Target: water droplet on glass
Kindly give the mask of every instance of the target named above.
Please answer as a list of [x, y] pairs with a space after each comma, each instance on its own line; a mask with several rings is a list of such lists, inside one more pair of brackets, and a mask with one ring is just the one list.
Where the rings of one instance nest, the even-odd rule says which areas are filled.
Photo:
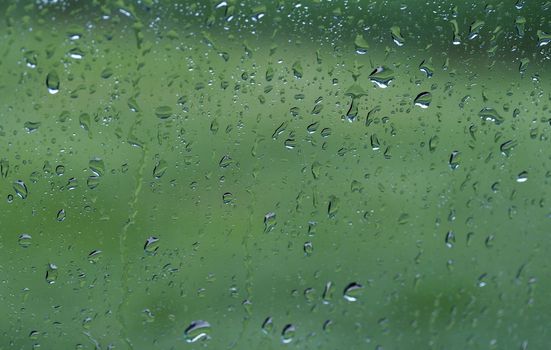
[[94, 264], [98, 263], [101, 257], [102, 251], [100, 250], [92, 250], [88, 255], [88, 261], [93, 264]]
[[201, 340], [206, 340], [210, 339], [209, 333], [211, 328], [211, 326], [209, 322], [201, 320], [197, 320], [191, 322], [189, 326], [185, 329], [184, 334], [185, 341], [189, 343], [194, 343]]
[[92, 172], [95, 176], [99, 177], [103, 175], [105, 171], [105, 166], [104, 161], [100, 158], [95, 157], [97, 158], [92, 158], [89, 162], [89, 167]]
[[537, 33], [538, 41], [537, 46], [540, 47], [548, 45], [551, 41], [551, 34], [546, 33], [541, 30], [538, 30]]
[[480, 287], [484, 287], [488, 284], [487, 283], [484, 279], [488, 276], [486, 275], [488, 274], [484, 273], [478, 277], [477, 286]]
[[284, 326], [284, 327], [281, 334], [281, 339], [282, 343], [287, 344], [288, 344], [292, 342], [296, 332], [295, 326], [291, 324], [288, 324]]
[[158, 160], [153, 170], [153, 175], [156, 179], [160, 179], [165, 173], [168, 167], [168, 163], [165, 160], [161, 159], [159, 160]]
[[301, 79], [303, 75], [303, 69], [300, 62], [298, 61], [297, 61], [292, 65], [293, 74], [297, 79]]
[[479, 112], [479, 116], [484, 120], [493, 122], [497, 125], [501, 124], [504, 120], [502, 116], [500, 116], [498, 112], [493, 108], [489, 107], [485, 107]]
[[304, 243], [303, 249], [306, 255], [309, 256], [313, 253], [314, 248], [313, 247], [313, 243], [310, 241], [308, 241]]
[[460, 152], [455, 150], [451, 152], [449, 159], [449, 165], [450, 169], [455, 170], [459, 167], [459, 162]]
[[159, 247], [159, 238], [152, 236], [148, 238], [147, 239], [144, 245], [144, 251], [149, 254], [155, 254]]
[[329, 332], [331, 330], [333, 322], [332, 321], [332, 320], [327, 319], [329, 320], [324, 321], [322, 328], [325, 332]]
[[229, 192], [227, 192], [222, 195], [222, 199], [224, 204], [228, 204], [232, 203], [233, 199], [233, 194]]
[[517, 142], [514, 140], [509, 140], [505, 142], [503, 142], [500, 146], [500, 150], [503, 155], [508, 156], [509, 156], [511, 151], [517, 146]]
[[527, 171], [523, 171], [517, 175], [517, 177], [516, 182], [521, 183], [523, 183], [527, 181], [528, 177], [528, 173]]
[[20, 246], [24, 248], [28, 248], [32, 243], [32, 238], [30, 234], [21, 234], [19, 237], [18, 242]]
[[390, 30], [391, 30], [391, 36], [394, 43], [399, 46], [403, 46], [405, 42], [405, 40], [402, 35], [400, 27], [396, 26], [392, 26]]
[[51, 71], [47, 74], [46, 81], [46, 85], [49, 93], [51, 94], [55, 94], [59, 92], [60, 86], [60, 80], [58, 75], [56, 71]]
[[414, 105], [418, 106], [422, 108], [428, 108], [432, 100], [432, 94], [429, 92], [423, 92], [419, 94], [418, 94], [414, 100]]
[[263, 322], [261, 328], [262, 332], [263, 332], [266, 334], [270, 334], [274, 328], [273, 321], [272, 317], [267, 317]]
[[448, 231], [445, 236], [445, 243], [448, 248], [452, 248], [455, 243], [455, 235], [453, 231]]
[[57, 265], [50, 263], [47, 265], [47, 269], [45, 279], [48, 284], [53, 284], [57, 281], [58, 275], [58, 269]]
[[13, 188], [17, 195], [22, 199], [26, 199], [28, 195], [28, 190], [26, 185], [22, 180], [18, 180], [13, 183]]
[[391, 82], [394, 78], [394, 71], [391, 69], [385, 66], [379, 66], [373, 70], [369, 76], [370, 81], [371, 81], [381, 88], [387, 88]]
[[335, 217], [339, 209], [340, 201], [336, 196], [330, 196], [329, 202], [328, 205], [327, 213], [330, 218]]
[[40, 122], [34, 122], [28, 121], [24, 123], [24, 127], [27, 132], [30, 133], [37, 131], [41, 124]]
[[276, 225], [277, 224], [276, 220], [276, 216], [275, 212], [268, 212], [264, 217], [264, 223], [265, 227], [264, 232], [268, 232], [272, 230]]
[[172, 108], [169, 106], [160, 106], [156, 108], [154, 112], [157, 117], [161, 119], [167, 119], [171, 117], [172, 115]]
[[369, 45], [362, 35], [361, 34], [357, 34], [355, 39], [354, 42], [356, 53], [361, 54], [366, 54], [368, 49], [369, 49]]
[[84, 57], [84, 53], [81, 49], [77, 48], [72, 48], [68, 53], [69, 57], [79, 60], [83, 58]]
[[323, 293], [322, 294], [322, 301], [324, 304], [328, 304], [332, 301], [334, 289], [333, 285], [334, 284], [330, 281], [325, 284]]
[[423, 73], [425, 73], [428, 78], [432, 77], [433, 73], [434, 73], [434, 69], [431, 62], [426, 60], [423, 60], [420, 65], [419, 68]]
[[484, 21], [478, 20], [474, 20], [476, 21], [472, 22], [469, 28], [469, 30], [468, 39], [471, 40], [479, 36], [480, 32], [480, 31], [485, 23]]
[[355, 302], [362, 292], [363, 288], [363, 286], [362, 285], [355, 282], [353, 282], [348, 284], [345, 288], [343, 292], [343, 296], [347, 301], [351, 302]]
[[64, 209], [60, 209], [62, 210], [59, 210], [56, 217], [57, 221], [61, 222], [64, 221], [66, 217], [66, 213]]

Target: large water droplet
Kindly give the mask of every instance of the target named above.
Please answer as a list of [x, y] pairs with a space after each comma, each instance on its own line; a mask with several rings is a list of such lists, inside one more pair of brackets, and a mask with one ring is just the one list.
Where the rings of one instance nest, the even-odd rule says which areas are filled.
[[291, 324], [288, 324], [284, 326], [284, 327], [281, 334], [281, 339], [282, 343], [287, 344], [288, 344], [292, 342], [296, 332], [296, 330], [295, 326]]
[[380, 66], [374, 69], [369, 76], [370, 81], [371, 81], [381, 88], [387, 88], [391, 82], [394, 78], [394, 71], [391, 69], [385, 66]]
[[500, 116], [498, 112], [493, 108], [489, 107], [485, 107], [479, 112], [479, 116], [484, 120], [493, 122], [497, 125], [501, 124], [504, 120], [502, 116]]
[[28, 190], [26, 185], [22, 180], [18, 180], [13, 183], [13, 188], [17, 195], [22, 199], [26, 199], [28, 195]]
[[47, 269], [45, 279], [48, 284], [53, 284], [57, 281], [58, 275], [58, 269], [57, 265], [50, 263], [47, 265]]
[[345, 288], [343, 292], [343, 297], [348, 301], [352, 302], [357, 301], [357, 299], [360, 295], [362, 293], [363, 287], [362, 285], [355, 282], [350, 282]]
[[201, 320], [197, 320], [191, 322], [189, 326], [185, 329], [184, 334], [185, 341], [189, 343], [194, 343], [201, 340], [206, 340], [210, 339], [209, 333], [211, 328], [211, 326], [209, 322]]
[[432, 100], [432, 94], [429, 92], [423, 92], [419, 94], [418, 94], [414, 100], [414, 105], [418, 106], [422, 108], [428, 108]]
[[159, 238], [152, 236], [148, 238], [147, 239], [144, 245], [144, 251], [149, 254], [155, 254], [159, 247]]
[[56, 71], [52, 70], [47, 74], [46, 81], [46, 85], [50, 94], [55, 94], [59, 92], [60, 86], [60, 80], [58, 75]]
[[32, 238], [30, 234], [21, 234], [19, 237], [18, 242], [20, 246], [24, 248], [28, 248], [32, 243]]
[[524, 183], [525, 182], [528, 180], [528, 173], [527, 171], [523, 171], [517, 175], [517, 177], [516, 182], [520, 183]]

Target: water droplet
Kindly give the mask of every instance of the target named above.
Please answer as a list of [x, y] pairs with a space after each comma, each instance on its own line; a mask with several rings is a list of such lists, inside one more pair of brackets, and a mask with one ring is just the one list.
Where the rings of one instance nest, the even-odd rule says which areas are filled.
[[263, 322], [261, 328], [262, 332], [263, 332], [266, 334], [270, 334], [272, 331], [274, 327], [273, 321], [272, 317], [267, 317]]
[[370, 140], [371, 146], [373, 150], [379, 150], [380, 148], [380, 142], [376, 134], [372, 134], [370, 138]]
[[494, 108], [489, 107], [485, 107], [479, 112], [479, 116], [484, 120], [493, 122], [497, 125], [501, 124], [504, 120], [498, 113]]
[[503, 142], [500, 146], [500, 150], [503, 155], [508, 156], [509, 156], [511, 151], [517, 146], [517, 142], [514, 140], [509, 140], [505, 142]]
[[394, 78], [394, 71], [391, 69], [385, 66], [380, 66], [374, 69], [369, 76], [370, 81], [371, 81], [381, 88], [387, 88], [391, 82]]
[[156, 179], [160, 179], [165, 173], [168, 167], [168, 163], [165, 160], [161, 159], [159, 160], [158, 160], [153, 170], [153, 175]]
[[45, 277], [46, 281], [48, 284], [52, 284], [56, 283], [58, 276], [58, 269], [57, 265], [50, 263], [47, 266], [46, 276]]
[[357, 299], [361, 294], [363, 290], [363, 286], [362, 285], [355, 282], [353, 282], [348, 284], [345, 288], [343, 292], [343, 296], [347, 301], [352, 302], [353, 302], [357, 301]]
[[5, 178], [8, 176], [9, 168], [9, 161], [5, 159], [1, 159], [3, 160], [0, 160], [0, 176], [4, 178]]
[[330, 196], [327, 212], [329, 217], [335, 217], [339, 209], [340, 200], [335, 196]]
[[311, 172], [314, 179], [318, 179], [320, 177], [321, 165], [318, 161], [314, 161], [311, 166]]
[[303, 69], [300, 62], [298, 61], [296, 61], [293, 65], [292, 67], [293, 73], [294, 76], [298, 79], [302, 78], [303, 74]]
[[428, 78], [432, 77], [433, 73], [434, 73], [434, 69], [431, 62], [426, 60], [423, 60], [420, 65], [419, 68], [423, 73], [425, 73]]
[[540, 47], [548, 45], [551, 41], [551, 34], [549, 34], [540, 30], [538, 30], [537, 33], [538, 41], [537, 46]]
[[369, 45], [362, 35], [361, 34], [357, 34], [355, 39], [354, 42], [356, 53], [361, 54], [366, 54], [368, 49], [369, 49]]
[[520, 38], [524, 37], [525, 31], [526, 18], [522, 16], [518, 16], [515, 20], [515, 27], [517, 35]]
[[310, 256], [313, 252], [314, 248], [313, 247], [313, 243], [310, 241], [308, 241], [304, 243], [303, 249], [306, 255], [306, 256]]
[[270, 231], [277, 225], [276, 216], [275, 212], [268, 212], [264, 217], [264, 223], [265, 227], [264, 231], [265, 233]]
[[405, 40], [402, 35], [400, 27], [396, 26], [392, 26], [390, 30], [391, 32], [391, 36], [394, 43], [399, 46], [403, 46], [405, 42]]
[[227, 192], [222, 195], [222, 199], [224, 204], [228, 204], [232, 203], [233, 199], [233, 194], [229, 192]]
[[28, 121], [24, 123], [24, 127], [27, 132], [30, 133], [37, 131], [41, 124], [40, 122], [34, 122]]
[[173, 112], [172, 111], [172, 107], [164, 105], [166, 106], [160, 106], [156, 108], [154, 112], [157, 117], [161, 119], [167, 119], [171, 117]]
[[459, 33], [459, 28], [458, 23], [456, 19], [450, 20], [450, 22], [453, 31], [453, 35], [452, 44], [455, 45], [460, 45], [461, 43], [461, 37]]
[[113, 71], [110, 67], [106, 67], [108, 68], [103, 69], [101, 73], [101, 76], [103, 79], [107, 79], [109, 78], [113, 75]]
[[484, 21], [478, 20], [474, 20], [476, 21], [472, 22], [469, 28], [469, 30], [468, 39], [471, 40], [479, 36], [479, 33], [485, 23]]
[[32, 238], [30, 234], [20, 234], [19, 237], [18, 242], [20, 246], [24, 248], [28, 248], [32, 243]]
[[453, 231], [448, 231], [445, 236], [445, 243], [448, 248], [452, 248], [455, 243], [456, 239], [455, 240], [455, 235]]
[[185, 329], [184, 334], [185, 341], [189, 343], [194, 343], [201, 340], [207, 340], [211, 337], [207, 334], [210, 332], [211, 326], [209, 322], [201, 320], [197, 320], [191, 322], [189, 326]]
[[487, 283], [484, 279], [488, 276], [486, 275], [488, 274], [484, 273], [478, 277], [477, 286], [483, 288], [481, 287], [485, 287], [487, 284]]
[[332, 320], [331, 320], [327, 319], [329, 320], [324, 321], [322, 328], [325, 332], [329, 332], [332, 328], [332, 324], [333, 324]]
[[333, 283], [330, 281], [325, 284], [324, 290], [322, 294], [322, 300], [323, 304], [329, 304], [333, 299], [334, 290]]
[[449, 166], [451, 170], [456, 170], [459, 166], [459, 162], [460, 152], [455, 150], [451, 152], [449, 159]]
[[89, 162], [89, 167], [92, 172], [95, 176], [99, 177], [103, 175], [105, 171], [105, 166], [104, 162], [101, 158], [95, 157], [97, 158], [92, 158]]
[[287, 121], [284, 121], [276, 128], [272, 135], [272, 139], [277, 139], [279, 135], [283, 133], [286, 130], [288, 123]]
[[58, 211], [56, 218], [58, 222], [60, 222], [64, 221], [66, 217], [66, 213], [64, 209], [62, 209]]
[[93, 264], [94, 264], [98, 263], [101, 257], [102, 251], [100, 250], [92, 250], [88, 255], [88, 261]]
[[159, 247], [159, 238], [152, 236], [148, 238], [147, 239], [144, 245], [144, 251], [149, 254], [155, 254]]
[[83, 58], [84, 56], [84, 52], [79, 48], [73, 48], [69, 50], [68, 54], [71, 58], [79, 60]]
[[233, 163], [232, 158], [228, 155], [224, 155], [219, 162], [219, 166], [222, 168], [226, 168], [232, 164]]
[[57, 72], [52, 70], [47, 74], [46, 81], [46, 85], [50, 94], [55, 94], [59, 92], [60, 86], [60, 80], [58, 75]]
[[527, 171], [523, 171], [517, 175], [517, 177], [516, 182], [521, 183], [523, 183], [527, 181], [528, 177], [528, 173]]
[[432, 100], [432, 94], [429, 92], [420, 92], [422, 93], [418, 94], [414, 100], [414, 105], [418, 106], [422, 108], [428, 108]]
[[91, 119], [89, 114], [87, 113], [82, 113], [79, 117], [79, 124], [81, 128], [89, 132], [91, 124]]
[[294, 335], [295, 337], [296, 330], [295, 326], [291, 324], [288, 324], [284, 326], [284, 327], [281, 334], [281, 339], [282, 343], [287, 344], [291, 343], [293, 340]]
[[13, 188], [17, 195], [22, 199], [26, 199], [28, 195], [28, 190], [26, 185], [22, 180], [18, 180], [13, 183]]

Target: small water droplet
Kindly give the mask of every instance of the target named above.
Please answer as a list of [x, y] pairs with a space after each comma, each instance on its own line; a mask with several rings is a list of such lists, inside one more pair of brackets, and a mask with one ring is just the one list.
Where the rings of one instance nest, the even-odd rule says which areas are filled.
[[159, 238], [152, 236], [148, 238], [147, 239], [144, 245], [144, 251], [149, 254], [155, 254], [159, 247]]
[[396, 26], [392, 26], [390, 30], [391, 32], [391, 36], [394, 43], [398, 46], [403, 46], [405, 42], [405, 40], [402, 35], [400, 27]]
[[265, 227], [264, 232], [268, 232], [272, 230], [276, 225], [277, 224], [275, 212], [268, 212], [264, 217], [264, 223]]
[[154, 112], [157, 117], [161, 119], [167, 119], [171, 117], [173, 112], [172, 111], [172, 107], [164, 105], [166, 106], [160, 106], [156, 108]]
[[501, 124], [504, 120], [502, 116], [500, 116], [498, 112], [493, 108], [489, 107], [485, 107], [479, 112], [479, 116], [484, 120], [493, 122], [497, 125]]
[[270, 334], [272, 331], [274, 327], [273, 321], [272, 317], [267, 317], [263, 322], [261, 328], [262, 332], [263, 332], [266, 334]]
[[32, 238], [30, 234], [20, 234], [19, 237], [18, 242], [20, 246], [24, 248], [28, 248], [32, 243]]
[[28, 121], [24, 123], [24, 127], [27, 132], [28, 133], [32, 133], [36, 131], [37, 131], [41, 124], [41, 122], [34, 122]]
[[28, 190], [26, 185], [22, 180], [18, 180], [13, 183], [13, 188], [17, 195], [22, 199], [26, 199], [28, 195]]
[[455, 150], [451, 152], [449, 159], [449, 166], [451, 170], [456, 170], [459, 166], [459, 162], [460, 152]]
[[516, 182], [521, 183], [523, 183], [527, 181], [528, 177], [528, 173], [527, 171], [523, 171], [517, 175], [517, 177]]
[[184, 334], [185, 341], [189, 343], [194, 343], [201, 340], [206, 340], [210, 339], [209, 333], [211, 328], [211, 326], [209, 322], [201, 320], [197, 320], [191, 322], [189, 326], [185, 329]]
[[310, 241], [308, 241], [304, 243], [303, 249], [306, 255], [306, 256], [310, 256], [313, 252], [314, 248], [313, 247], [313, 243]]
[[92, 250], [88, 255], [88, 261], [93, 264], [94, 264], [98, 263], [101, 257], [102, 251], [100, 250]]
[[295, 326], [291, 324], [288, 324], [284, 326], [284, 327], [281, 334], [281, 339], [282, 343], [287, 344], [288, 344], [292, 342], [296, 332], [296, 330]]
[[357, 34], [355, 39], [354, 42], [356, 53], [361, 54], [366, 54], [368, 49], [369, 49], [369, 45], [363, 36], [364, 35], [358, 34]]
[[418, 94], [414, 100], [414, 105], [418, 106], [422, 108], [428, 108], [432, 100], [432, 94], [429, 92], [420, 92], [422, 93]]
[[347, 301], [351, 302], [355, 302], [362, 292], [363, 291], [363, 287], [362, 285], [355, 282], [350, 282], [345, 288], [343, 292], [343, 296]]
[[445, 243], [448, 248], [452, 248], [454, 246], [456, 239], [455, 240], [455, 235], [453, 231], [448, 231], [445, 236]]
[[324, 304], [328, 304], [332, 301], [333, 297], [334, 288], [333, 287], [333, 283], [330, 281], [325, 284], [323, 293], [322, 294], [322, 301]]
[[165, 173], [168, 167], [168, 163], [165, 160], [161, 159], [159, 160], [158, 160], [153, 170], [153, 175], [156, 179], [160, 179]]
[[233, 194], [229, 192], [227, 192], [222, 195], [222, 199], [224, 204], [228, 204], [232, 203], [233, 199]]
[[55, 94], [59, 92], [60, 86], [60, 80], [58, 75], [56, 71], [52, 70], [47, 74], [46, 81], [46, 85], [49, 93], [51, 94]]
[[47, 266], [46, 276], [45, 277], [46, 281], [48, 284], [52, 284], [56, 283], [58, 276], [58, 269], [57, 265], [50, 263]]
[[381, 88], [387, 88], [394, 78], [394, 71], [391, 69], [385, 66], [379, 66], [373, 70], [369, 76], [370, 81], [372, 81], [377, 86]]
[[56, 218], [58, 222], [60, 222], [64, 221], [66, 217], [66, 213], [64, 209], [62, 209], [58, 211]]

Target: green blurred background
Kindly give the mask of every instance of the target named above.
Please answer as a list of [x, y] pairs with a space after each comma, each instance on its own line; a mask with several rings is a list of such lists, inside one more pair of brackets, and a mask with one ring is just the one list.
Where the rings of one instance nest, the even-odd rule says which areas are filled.
[[[546, 349], [551, 339], [550, 263], [551, 189], [549, 47], [551, 27], [550, 1], [425, 2], [419, 1], [89, 1], [34, 1], [1, 2], [0, 43], [0, 314], [0, 349], [282, 349]], [[205, 335], [193, 343], [185, 330], [195, 321], [206, 321]], [[379, 66], [389, 83], [385, 89], [372, 82]], [[425, 105], [415, 104], [417, 95], [429, 92]], [[352, 283], [362, 286], [349, 295], [343, 291]]]

